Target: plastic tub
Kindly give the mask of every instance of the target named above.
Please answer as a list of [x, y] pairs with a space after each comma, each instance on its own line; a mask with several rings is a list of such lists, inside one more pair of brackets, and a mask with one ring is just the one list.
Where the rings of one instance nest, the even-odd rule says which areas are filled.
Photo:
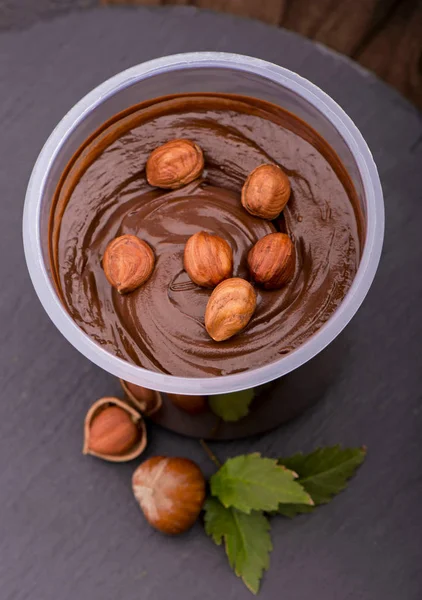
[[[377, 269], [382, 247], [384, 227], [384, 205], [379, 177], [371, 154], [361, 134], [351, 120], [335, 102], [316, 86], [291, 71], [264, 61], [240, 55], [210, 52], [199, 52], [164, 57], [138, 65], [118, 74], [97, 87], [76, 104], [60, 122], [48, 139], [36, 162], [27, 189], [23, 222], [23, 232], [26, 260], [34, 287], [44, 308], [61, 333], [83, 354], [100, 367], [124, 380], [164, 392], [191, 394], [221, 394], [258, 386], [283, 376], [307, 362], [331, 342], [351, 320], [368, 292]], [[297, 349], [279, 360], [263, 367], [232, 375], [201, 378], [177, 377], [146, 370], [116, 357], [98, 345], [75, 324], [56, 295], [52, 282], [48, 258], [48, 221], [52, 197], [62, 171], [73, 154], [86, 138], [110, 117], [128, 107], [144, 100], [168, 94], [200, 91], [238, 93], [267, 100], [286, 108], [307, 122], [322, 135], [335, 150], [348, 170], [355, 186], [366, 222], [366, 237], [360, 265], [352, 286], [339, 307], [321, 329]]]

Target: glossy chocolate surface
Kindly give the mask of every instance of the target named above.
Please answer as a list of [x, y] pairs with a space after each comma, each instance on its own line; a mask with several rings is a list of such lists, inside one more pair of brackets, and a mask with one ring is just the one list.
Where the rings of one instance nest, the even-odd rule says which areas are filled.
[[[63, 177], [57, 192], [51, 219], [51, 260], [58, 290], [71, 316], [84, 331], [113, 354], [149, 369], [179, 376], [206, 376], [230, 374], [261, 366], [274, 361], [298, 346], [315, 333], [337, 308], [350, 286], [358, 267], [362, 237], [362, 224], [353, 186], [343, 166], [330, 146], [311, 128], [291, 114], [271, 104], [248, 97], [192, 94], [157, 99], [131, 108], [109, 122], [78, 151]], [[256, 312], [246, 330], [227, 341], [218, 343], [210, 339], [204, 327], [205, 308], [211, 292], [192, 283], [183, 268], [183, 249], [188, 238], [200, 229], [217, 234], [228, 241], [234, 254], [234, 276], [248, 278], [246, 256], [253, 244], [266, 234], [279, 230], [287, 232], [294, 242], [297, 256], [294, 279], [281, 290], [267, 291], [257, 288], [258, 302]], [[176, 191], [152, 189], [145, 179], [145, 164], [151, 150], [173, 138], [188, 138], [201, 146], [205, 156], [204, 177]], [[122, 296], [110, 286], [103, 272], [101, 260], [107, 245], [114, 237], [123, 234], [135, 234], [150, 244], [157, 258], [153, 275], [140, 289]], [[284, 169], [290, 178], [292, 194], [280, 220], [270, 222], [250, 216], [240, 204], [240, 190], [247, 176], [258, 164], [276, 163]]]

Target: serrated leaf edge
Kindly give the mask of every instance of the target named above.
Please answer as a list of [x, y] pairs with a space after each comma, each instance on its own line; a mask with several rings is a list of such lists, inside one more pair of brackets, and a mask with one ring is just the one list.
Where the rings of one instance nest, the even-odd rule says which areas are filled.
[[[318, 475], [327, 474], [338, 469], [339, 465], [336, 466], [315, 475], [306, 477], [300, 478], [300, 482], [305, 482], [309, 479], [318, 477]], [[326, 448], [320, 447], [314, 450], [313, 452], [320, 450], [337, 449], [341, 451], [348, 450], [353, 450], [353, 448], [343, 448], [339, 445], [335, 446]], [[355, 448], [362, 451], [363, 455], [357, 467], [361, 465], [367, 453], [367, 450], [365, 446], [359, 448]], [[345, 465], [348, 463], [356, 460], [356, 457], [347, 460], [341, 463], [341, 465]], [[356, 474], [352, 473], [346, 480], [347, 481]], [[301, 453], [296, 453], [305, 456], [307, 455]]]
[[[259, 578], [258, 588], [255, 590], [251, 587], [241, 574], [238, 571], [238, 570], [231, 565], [235, 573], [242, 581], [249, 591], [255, 595], [259, 592], [260, 585], [264, 572], [268, 571], [270, 566], [270, 554], [273, 549], [272, 539], [270, 534], [270, 546], [268, 550], [268, 565], [262, 567], [261, 574]], [[233, 517], [235, 521], [241, 538], [245, 546], [244, 540], [244, 536], [242, 534], [242, 530], [238, 523], [236, 512], [236, 508], [233, 511]], [[263, 511], [250, 511], [253, 512], [261, 513], [266, 520], [268, 525], [267, 532], [271, 533], [271, 526], [266, 515], [265, 515]], [[226, 555], [228, 556], [227, 552], [225, 547]], [[250, 512], [246, 514], [251, 514]], [[229, 561], [230, 564], [230, 558]]]
[[[217, 498], [225, 508], [233, 508], [245, 514], [250, 514], [255, 511], [260, 512], [270, 512], [273, 510], [277, 510], [277, 508], [260, 508], [252, 507], [248, 509], [242, 508], [233, 504], [225, 503], [217, 494], [213, 496]], [[309, 502], [277, 502], [277, 506], [280, 504], [302, 504], [306, 506], [314, 506], [315, 504], [310, 494], [304, 488], [299, 481], [292, 480], [300, 486], [307, 497]], [[250, 481], [239, 478], [237, 479], [243, 483], [250, 483]]]
[[[287, 458], [292, 458], [298, 456], [303, 457], [308, 456], [322, 450], [322, 451], [333, 450], [343, 451], [352, 450], [352, 451], [359, 450], [363, 453], [359, 461], [355, 466], [354, 472], [350, 474], [350, 476], [346, 477], [345, 482], [338, 490], [330, 495], [328, 499], [315, 505], [314, 500], [310, 506], [320, 506], [328, 504], [338, 495], [346, 489], [349, 481], [356, 475], [357, 468], [361, 466], [367, 454], [367, 447], [364, 445], [354, 448], [343, 448], [340, 443], [334, 446], [318, 447], [308, 454], [302, 452], [298, 452]], [[325, 475], [337, 469], [339, 465], [336, 466], [315, 475], [312, 475], [304, 478], [300, 477], [298, 483], [302, 484], [308, 480], [316, 478], [320, 475]], [[284, 515], [277, 510], [274, 513], [291, 519], [301, 514], [307, 514], [299, 512], [297, 515], [290, 516]], [[352, 461], [356, 460], [356, 456], [340, 464], [344, 465]], [[288, 504], [290, 503], [281, 503], [280, 501], [279, 505]], [[283, 466], [280, 462], [283, 459], [279, 459], [279, 464]], [[291, 504], [295, 504], [299, 505], [299, 503], [291, 503]], [[305, 503], [303, 506], [307, 506]]]
[[[213, 496], [217, 498], [225, 508], [234, 508], [245, 514], [249, 514], [253, 511], [266, 512], [276, 511], [279, 504], [300, 504], [314, 506], [314, 502], [311, 496], [297, 479], [299, 475], [294, 471], [279, 463], [280, 460], [267, 457], [262, 457], [260, 452], [251, 453], [228, 458], [222, 466], [210, 479], [210, 488]], [[261, 458], [266, 461], [271, 462], [276, 469], [279, 469], [286, 473], [291, 474], [292, 478], [292, 482], [296, 483], [301, 488], [308, 500], [308, 502], [278, 502], [276, 507], [266, 507], [264, 508], [252, 507], [248, 509], [242, 508], [234, 504], [225, 503], [218, 493], [214, 493], [213, 488], [213, 480], [220, 472], [222, 467], [226, 466], [229, 461], [239, 458], [241, 456], [244, 458]], [[255, 483], [248, 480], [237, 477], [237, 480], [245, 484]]]
[[[205, 524], [205, 533], [213, 540], [215, 544], [219, 546], [223, 545], [226, 556], [230, 567], [238, 578], [240, 578], [249, 591], [255, 595], [259, 592], [260, 584], [264, 573], [268, 571], [270, 567], [270, 554], [273, 550], [273, 546], [271, 536], [271, 525], [267, 515], [262, 511], [252, 511], [252, 512], [261, 514], [267, 523], [266, 531], [269, 535], [270, 539], [270, 544], [267, 553], [268, 565], [262, 567], [259, 578], [257, 590], [253, 589], [241, 574], [232, 561], [228, 551], [227, 532], [220, 535], [219, 539], [211, 532], [207, 531], [207, 502], [204, 505], [205, 516], [204, 520]], [[246, 544], [242, 530], [238, 520], [237, 513], [243, 512], [231, 507], [227, 509], [232, 511], [233, 518], [244, 548], [246, 548]], [[206, 500], [214, 500], [222, 504], [220, 500], [210, 495]]]

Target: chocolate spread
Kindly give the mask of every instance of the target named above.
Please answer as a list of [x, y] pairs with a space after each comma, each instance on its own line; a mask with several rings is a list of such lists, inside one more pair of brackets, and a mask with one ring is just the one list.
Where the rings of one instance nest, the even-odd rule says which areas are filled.
[[[192, 94], [159, 98], [133, 107], [111, 119], [85, 143], [74, 156], [63, 175], [55, 195], [50, 222], [50, 259], [57, 289], [66, 308], [80, 328], [111, 353], [148, 369], [179, 376], [207, 376], [232, 374], [273, 362], [300, 345], [317, 331], [335, 311], [349, 288], [357, 270], [363, 236], [362, 219], [356, 194], [348, 174], [332, 148], [307, 124], [275, 105], [247, 97], [216, 94]], [[234, 276], [249, 279], [245, 257], [252, 245], [266, 234], [279, 230], [290, 234], [296, 249], [296, 268], [293, 280], [281, 290], [265, 291], [257, 288], [257, 309], [249, 325], [243, 332], [224, 342], [213, 342], [204, 328], [205, 307], [212, 291], [193, 284], [183, 268], [183, 250], [188, 237], [201, 230], [217, 234], [229, 242], [234, 254]], [[188, 138], [201, 146], [205, 156], [205, 170], [202, 178], [176, 191], [150, 188], [145, 177], [145, 165], [150, 152], [159, 145], [176, 138]], [[132, 293], [122, 296], [108, 283], [100, 263], [106, 246], [115, 237], [123, 234], [136, 234], [153, 248], [156, 259], [155, 270], [147, 283]], [[273, 223], [253, 217], [240, 204], [240, 190], [247, 176], [256, 166], [265, 163], [279, 164], [290, 177], [292, 195], [281, 217]]]

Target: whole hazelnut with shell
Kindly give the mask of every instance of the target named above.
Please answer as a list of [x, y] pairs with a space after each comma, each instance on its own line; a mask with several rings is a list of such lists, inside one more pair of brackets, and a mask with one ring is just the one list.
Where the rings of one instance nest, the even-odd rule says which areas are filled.
[[182, 533], [191, 527], [197, 519], [205, 501], [205, 479], [199, 467], [192, 461], [186, 458], [156, 456], [147, 460], [138, 467], [133, 474], [132, 483], [133, 492], [148, 522], [156, 529], [164, 533], [173, 535]]
[[161, 394], [157, 391], [146, 388], [120, 379], [120, 383], [127, 397], [136, 409], [140, 411], [143, 416], [150, 416], [159, 411], [162, 405], [162, 399]]

